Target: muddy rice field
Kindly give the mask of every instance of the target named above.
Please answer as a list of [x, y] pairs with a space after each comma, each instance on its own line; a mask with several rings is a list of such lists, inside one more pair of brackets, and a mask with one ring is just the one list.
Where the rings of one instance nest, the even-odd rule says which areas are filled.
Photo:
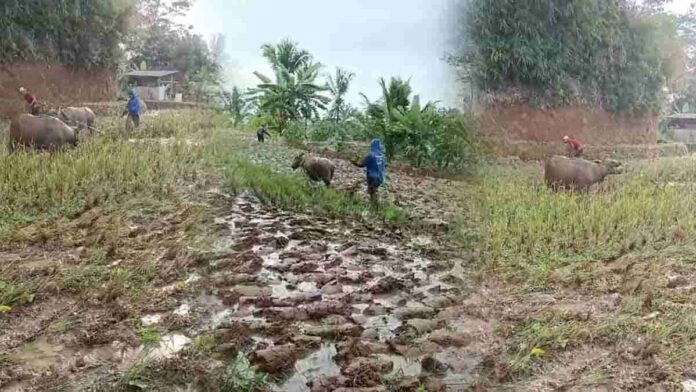
[[[359, 392], [505, 390], [535, 391], [696, 390], [690, 367], [694, 313], [684, 309], [692, 293], [689, 247], [667, 248], [663, 264], [652, 264], [656, 254], [627, 252], [586, 267], [567, 263], [552, 271], [544, 285], [533, 284], [523, 275], [483, 268], [478, 245], [462, 240], [462, 232], [477, 231], [475, 208], [467, 198], [482, 185], [475, 180], [450, 180], [419, 176], [400, 171], [391, 172], [381, 199], [409, 214], [409, 224], [397, 224], [364, 217], [328, 216], [300, 210], [288, 211], [269, 204], [252, 189], [230, 189], [219, 172], [212, 170], [179, 179], [169, 199], [154, 204], [143, 201], [116, 205], [87, 201], [81, 212], [21, 226], [0, 249], [0, 299], [20, 305], [0, 307], [0, 391], [218, 391]], [[295, 151], [279, 141], [257, 146], [249, 134], [238, 133], [232, 149], [246, 159], [282, 175], [299, 175], [288, 168]], [[346, 161], [336, 159], [336, 190], [365, 197], [361, 171]], [[206, 140], [195, 140], [186, 148], [205, 148]]]

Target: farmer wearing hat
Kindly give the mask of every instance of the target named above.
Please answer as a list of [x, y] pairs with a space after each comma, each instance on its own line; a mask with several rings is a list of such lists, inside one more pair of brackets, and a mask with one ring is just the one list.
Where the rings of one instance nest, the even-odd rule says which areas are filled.
[[23, 87], [20, 87], [19, 92], [25, 100], [26, 104], [27, 111], [33, 115], [39, 115], [39, 105], [36, 96]]
[[576, 139], [572, 138], [568, 136], [563, 136], [563, 142], [567, 145], [570, 157], [574, 157], [577, 158], [582, 157], [583, 153], [583, 148], [581, 143]]

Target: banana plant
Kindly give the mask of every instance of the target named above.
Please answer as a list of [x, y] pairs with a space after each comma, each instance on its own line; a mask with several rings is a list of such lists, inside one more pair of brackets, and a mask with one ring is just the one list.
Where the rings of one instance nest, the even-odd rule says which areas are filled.
[[275, 71], [275, 81], [259, 72], [253, 72], [261, 82], [256, 88], [250, 90], [250, 96], [258, 101], [259, 109], [267, 112], [279, 119], [280, 132], [286, 127], [288, 121], [304, 119], [306, 121], [318, 117], [318, 111], [326, 109], [332, 99], [320, 94], [328, 88], [314, 83], [318, 76], [321, 64], [315, 63], [300, 68], [294, 73], [289, 71], [284, 65], [279, 64]]

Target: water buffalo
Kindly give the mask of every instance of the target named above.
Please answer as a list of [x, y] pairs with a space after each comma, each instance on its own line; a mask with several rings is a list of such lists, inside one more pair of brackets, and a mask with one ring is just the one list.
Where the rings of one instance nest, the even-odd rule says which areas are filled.
[[607, 175], [619, 174], [622, 172], [621, 165], [618, 161], [608, 160], [604, 162], [596, 161], [594, 162], [579, 158], [569, 158], [562, 156], [553, 156], [545, 161], [544, 172], [545, 181], [548, 186], [555, 190], [564, 189], [576, 189], [583, 192], [587, 192], [593, 184], [601, 182]]
[[95, 129], [95, 115], [91, 109], [87, 107], [66, 107], [58, 110], [57, 117], [62, 121], [71, 126], [76, 127], [77, 131], [87, 128], [91, 135]]
[[313, 181], [323, 181], [328, 186], [330, 186], [335, 170], [334, 164], [329, 159], [314, 157], [305, 157], [305, 153], [300, 153], [294, 160], [291, 166], [293, 170], [295, 170], [300, 167], [304, 170], [308, 177]]
[[77, 134], [73, 129], [57, 118], [48, 116], [36, 116], [28, 114], [20, 114], [12, 119], [8, 136], [8, 148], [11, 153], [19, 147], [40, 149], [47, 150], [54, 150], [66, 145], [76, 146], [78, 142]]

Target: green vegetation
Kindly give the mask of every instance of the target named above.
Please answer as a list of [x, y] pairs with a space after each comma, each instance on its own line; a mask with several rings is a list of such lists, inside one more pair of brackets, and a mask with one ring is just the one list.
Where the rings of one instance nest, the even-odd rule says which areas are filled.
[[334, 122], [334, 126], [346, 117], [350, 111], [350, 106], [345, 100], [345, 95], [347, 94], [351, 82], [356, 75], [340, 68], [336, 68], [335, 75], [328, 77], [327, 85], [332, 101], [331, 106], [328, 112], [328, 118]]
[[145, 345], [153, 345], [159, 343], [160, 339], [160, 335], [159, 331], [155, 328], [151, 327], [141, 327], [139, 330], [139, 334], [141, 342]]
[[234, 361], [230, 362], [224, 369], [220, 376], [219, 386], [219, 390], [225, 392], [261, 392], [266, 390], [269, 383], [269, 379], [267, 374], [260, 372], [253, 366], [252, 367], [245, 355], [240, 352]]
[[9, 63], [20, 61], [55, 62], [88, 70], [103, 69], [111, 71], [118, 69], [122, 71], [140, 68], [142, 64], [149, 69], [173, 68], [182, 72], [184, 80], [179, 89], [190, 99], [209, 102], [218, 100], [221, 96], [222, 70], [221, 66], [225, 42], [224, 35], [215, 36], [209, 45], [200, 35], [191, 33], [187, 27], [176, 21], [188, 12], [194, 2], [187, 0], [170, 1], [150, 0], [42, 0], [31, 1], [9, 0], [3, 3], [0, 19], [0, 62]]
[[249, 91], [250, 98], [255, 100], [261, 113], [268, 113], [273, 121], [270, 125], [279, 132], [286, 128], [288, 121], [303, 120], [305, 123], [313, 118], [317, 118], [319, 109], [325, 110], [331, 99], [321, 94], [327, 88], [315, 83], [322, 65], [314, 62], [312, 56], [305, 50], [299, 49], [296, 43], [285, 39], [276, 46], [268, 44], [263, 46], [263, 53], [271, 65], [274, 71], [274, 79], [257, 72], [254, 73], [261, 82], [256, 88]]
[[280, 174], [275, 172], [267, 166], [249, 162], [248, 157], [236, 153], [229, 135], [217, 134], [214, 144], [222, 147], [215, 151], [215, 164], [221, 167], [226, 185], [235, 191], [252, 190], [263, 202], [289, 210], [327, 214], [331, 216], [364, 216], [374, 213], [381, 219], [398, 223], [404, 223], [408, 217], [402, 212], [389, 205], [383, 205], [376, 211], [365, 201], [357, 197], [350, 196], [336, 190], [310, 184], [306, 179], [299, 176]]
[[[382, 140], [389, 159], [403, 160], [413, 166], [435, 168], [453, 173], [459, 173], [470, 168], [475, 162], [480, 149], [474, 138], [475, 121], [473, 117], [439, 107], [431, 101], [422, 106], [418, 95], [413, 96], [409, 81], [392, 77], [388, 83], [381, 78], [382, 98], [372, 103], [365, 95], [366, 108], [362, 112], [350, 106], [345, 99], [355, 74], [339, 68], [327, 78], [325, 85], [316, 82], [322, 65], [314, 62], [310, 53], [301, 49], [293, 41], [285, 40], [276, 45], [264, 45], [263, 53], [275, 71], [275, 80], [256, 72], [256, 76], [263, 82], [247, 93], [247, 104], [257, 110], [251, 121], [252, 128], [266, 125], [282, 134], [289, 140], [296, 143], [308, 141], [328, 142], [339, 152], [348, 141], [367, 141], [378, 136]], [[229, 105], [235, 119], [242, 119], [242, 104]], [[229, 102], [236, 102], [231, 95]], [[326, 90], [331, 97], [323, 95]]]
[[560, 105], [582, 103], [618, 112], [657, 113], [662, 109], [664, 100], [662, 89], [671, 70], [669, 62], [683, 58], [683, 51], [676, 38], [677, 32], [673, 19], [649, 9], [637, 9], [631, 1], [588, 0], [567, 2], [548, 0], [518, 3], [509, 1], [485, 0], [474, 0], [469, 2], [461, 19], [467, 45], [452, 58], [454, 64], [461, 66], [465, 72], [467, 81], [497, 99], [529, 101], [542, 105]]
[[10, 307], [10, 308], [32, 302], [34, 298], [35, 285], [33, 282], [19, 281], [10, 281], [0, 280], [0, 306], [6, 307]]
[[220, 99], [222, 78], [221, 74], [222, 68], [221, 64], [225, 42], [224, 36], [216, 35], [209, 44], [199, 35], [191, 33], [188, 27], [176, 22], [191, 9], [193, 1], [183, 0], [168, 2], [157, 0], [137, 0], [133, 12], [138, 22], [124, 39], [124, 43], [129, 55], [127, 59], [128, 68], [138, 68], [143, 64], [149, 69], [175, 69], [183, 73], [184, 81], [180, 88], [187, 98], [192, 100], [209, 102]]
[[595, 194], [555, 193], [542, 186], [539, 179], [516, 172], [492, 171], [482, 176], [474, 197], [480, 197], [477, 220], [481, 226], [479, 253], [487, 268], [502, 271], [511, 276], [524, 277], [540, 283], [546, 282], [554, 276], [558, 279], [569, 268], [590, 262], [613, 259], [628, 252], [640, 249], [659, 249], [694, 238], [694, 198], [684, 196], [693, 192], [695, 161], [690, 158], [660, 160], [649, 165], [640, 165], [630, 172], [615, 178], [614, 189], [605, 189]]
[[135, 1], [129, 0], [41, 0], [35, 1], [9, 0], [3, 2], [0, 16], [0, 61], [5, 63], [21, 60], [57, 60], [64, 64], [73, 65], [84, 68], [114, 68], [123, 56], [119, 44], [126, 33], [126, 21], [133, 9]]
[[234, 86], [231, 92], [223, 92], [224, 108], [232, 117], [234, 126], [237, 127], [244, 123], [247, 119], [249, 115], [250, 103], [243, 96], [242, 90]]

